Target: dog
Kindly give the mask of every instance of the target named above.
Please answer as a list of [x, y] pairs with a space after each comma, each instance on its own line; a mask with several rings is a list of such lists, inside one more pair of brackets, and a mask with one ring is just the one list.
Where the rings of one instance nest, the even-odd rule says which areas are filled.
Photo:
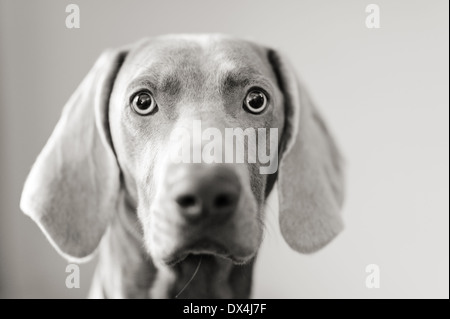
[[[90, 293], [91, 298], [249, 298], [251, 291], [253, 266], [263, 237], [266, 199], [277, 188], [279, 200], [279, 225], [285, 241], [295, 252], [312, 253], [325, 246], [343, 229], [341, 211], [344, 195], [344, 177], [342, 156], [325, 123], [285, 56], [275, 49], [229, 36], [214, 35], [168, 35], [145, 39], [131, 45], [105, 51], [69, 100], [51, 136], [35, 162], [25, 182], [20, 204], [22, 211], [35, 221], [58, 252], [68, 260], [82, 262], [92, 256], [98, 248], [99, 258]], [[279, 164], [273, 172], [261, 174], [262, 161], [239, 163], [186, 163], [169, 160], [170, 149], [185, 142], [183, 138], [176, 140], [169, 138], [176, 128], [192, 128], [194, 120], [223, 132], [228, 128], [276, 129], [279, 133], [275, 141], [278, 150], [270, 158]], [[198, 140], [193, 148], [204, 149], [206, 143]]]

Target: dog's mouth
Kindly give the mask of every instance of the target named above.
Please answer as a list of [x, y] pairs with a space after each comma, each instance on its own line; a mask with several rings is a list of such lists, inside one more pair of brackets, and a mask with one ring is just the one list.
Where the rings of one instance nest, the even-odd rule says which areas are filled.
[[225, 259], [230, 261], [236, 265], [244, 265], [249, 261], [255, 256], [253, 254], [249, 256], [240, 256], [231, 252], [228, 248], [221, 244], [210, 240], [203, 240], [178, 250], [170, 256], [163, 259], [164, 264], [170, 266], [174, 266], [182, 262], [188, 258], [193, 257], [215, 257]]

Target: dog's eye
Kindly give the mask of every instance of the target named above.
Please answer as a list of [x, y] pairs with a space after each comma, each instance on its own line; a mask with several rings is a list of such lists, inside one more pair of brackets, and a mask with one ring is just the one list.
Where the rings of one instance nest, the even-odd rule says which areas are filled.
[[157, 106], [156, 102], [151, 94], [147, 92], [143, 92], [139, 93], [133, 98], [132, 103], [132, 107], [135, 112], [140, 115], [148, 115], [155, 111], [157, 107]]
[[263, 92], [259, 90], [251, 90], [247, 95], [244, 101], [244, 109], [249, 112], [255, 114], [259, 114], [263, 112], [266, 108], [268, 103], [266, 94]]

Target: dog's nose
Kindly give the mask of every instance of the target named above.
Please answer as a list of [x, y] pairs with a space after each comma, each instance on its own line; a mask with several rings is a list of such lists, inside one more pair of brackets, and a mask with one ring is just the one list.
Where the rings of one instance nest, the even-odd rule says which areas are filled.
[[192, 222], [211, 218], [215, 221], [222, 221], [230, 217], [236, 209], [240, 196], [241, 186], [238, 177], [234, 171], [225, 167], [210, 165], [204, 165], [196, 166], [192, 164], [188, 164], [178, 166], [174, 168], [173, 174], [179, 177], [168, 192], [172, 192], [171, 197], [175, 202], [179, 212], [183, 217]]

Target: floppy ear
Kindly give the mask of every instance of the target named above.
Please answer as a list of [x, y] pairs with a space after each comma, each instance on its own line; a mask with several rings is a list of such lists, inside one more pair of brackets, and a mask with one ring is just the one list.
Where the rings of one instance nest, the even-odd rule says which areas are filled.
[[299, 83], [293, 70], [285, 58], [271, 49], [269, 53], [269, 59], [275, 71], [280, 88], [284, 94], [285, 116], [285, 125], [282, 136], [281, 159], [278, 174], [279, 204], [280, 210], [280, 225], [281, 231], [286, 241], [294, 250], [304, 253], [311, 253], [321, 248], [331, 241], [343, 228], [343, 224], [340, 214], [340, 210], [343, 200], [343, 183], [342, 160], [338, 150], [322, 118], [313, 104], [303, 86]]
[[102, 54], [88, 74], [64, 107], [61, 117], [48, 141], [35, 162], [24, 185], [20, 205], [21, 209], [37, 223], [57, 250], [66, 258], [79, 261], [93, 253], [100, 241], [116, 208], [118, 194], [120, 186], [119, 177], [120, 173], [111, 143], [107, 114], [110, 95], [116, 75], [126, 55], [126, 51], [112, 50]]

